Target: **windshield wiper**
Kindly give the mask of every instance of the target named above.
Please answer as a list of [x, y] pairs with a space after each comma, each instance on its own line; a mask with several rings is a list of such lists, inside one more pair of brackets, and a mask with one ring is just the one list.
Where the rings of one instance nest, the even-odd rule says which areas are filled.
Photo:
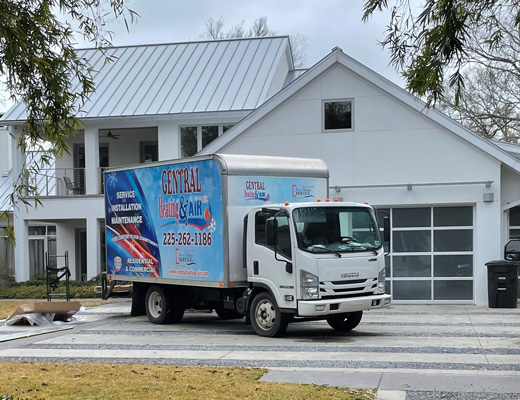
[[342, 258], [341, 253], [331, 249], [323, 245], [312, 245], [307, 248], [310, 249], [314, 252], [314, 250], [320, 250], [323, 252], [330, 253], [334, 253], [337, 257]]

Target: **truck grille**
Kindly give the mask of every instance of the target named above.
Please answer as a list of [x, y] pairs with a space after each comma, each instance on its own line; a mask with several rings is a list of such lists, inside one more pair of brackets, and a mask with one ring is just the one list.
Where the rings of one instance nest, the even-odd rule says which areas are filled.
[[374, 295], [377, 291], [377, 278], [370, 279], [360, 279], [324, 282], [320, 282], [320, 294], [321, 299], [334, 299], [358, 297], [369, 296]]

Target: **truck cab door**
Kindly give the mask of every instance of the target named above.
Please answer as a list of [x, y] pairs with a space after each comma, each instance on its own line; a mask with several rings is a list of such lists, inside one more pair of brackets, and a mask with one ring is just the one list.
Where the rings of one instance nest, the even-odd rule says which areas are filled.
[[293, 261], [293, 252], [295, 240], [290, 218], [279, 210], [273, 209], [254, 209], [250, 215], [249, 234], [250, 239], [247, 254], [248, 281], [267, 289], [273, 294], [280, 308], [296, 308], [296, 276]]

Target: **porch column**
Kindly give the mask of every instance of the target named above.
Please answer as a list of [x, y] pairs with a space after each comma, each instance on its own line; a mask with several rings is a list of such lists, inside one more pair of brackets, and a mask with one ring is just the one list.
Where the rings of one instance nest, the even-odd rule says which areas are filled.
[[181, 157], [180, 147], [179, 129], [179, 125], [177, 121], [158, 121], [158, 161], [165, 160], [175, 159]]
[[93, 127], [85, 126], [84, 136], [85, 144], [85, 194], [100, 194], [99, 167], [99, 136], [98, 129]]
[[16, 237], [16, 244], [14, 252], [15, 254], [15, 278], [16, 282], [23, 282], [30, 279], [29, 251], [28, 230], [28, 221], [23, 219], [20, 213], [15, 213], [12, 221]]
[[69, 263], [69, 267], [71, 274], [71, 280], [78, 280], [82, 277], [77, 273], [76, 260], [75, 243], [76, 245], [75, 231], [74, 227], [69, 225], [68, 223], [57, 223], [56, 226], [57, 252], [58, 255], [64, 255], [66, 250], [68, 253]]
[[[30, 280], [29, 252], [28, 231], [28, 222], [25, 218], [25, 206], [20, 204], [18, 198], [15, 194], [15, 201], [18, 207], [14, 207], [11, 220], [16, 238], [16, 244], [14, 248], [14, 260], [15, 280], [19, 282]], [[12, 165], [12, 169], [11, 174], [14, 182], [18, 178], [23, 168], [25, 157], [21, 152], [17, 145], [17, 139], [21, 134], [21, 128], [17, 126], [8, 127], [9, 134], [12, 138], [11, 143]]]
[[87, 279], [91, 279], [100, 273], [100, 224], [98, 218], [87, 218], [86, 228], [87, 240]]

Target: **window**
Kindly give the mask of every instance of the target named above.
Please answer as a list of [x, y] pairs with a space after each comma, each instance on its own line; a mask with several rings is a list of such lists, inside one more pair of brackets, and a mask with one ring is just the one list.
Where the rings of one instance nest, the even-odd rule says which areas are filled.
[[520, 237], [520, 206], [516, 206], [516, 207], [510, 209], [509, 212], [509, 238], [512, 239], [519, 239]]
[[232, 124], [225, 124], [221, 125], [212, 125], [188, 126], [180, 127], [180, 139], [181, 157], [189, 157], [194, 155], [205, 147], [218, 137], [235, 125]]
[[341, 101], [328, 101], [324, 102], [324, 131], [333, 130], [341, 130], [352, 129], [352, 101], [348, 100]]
[[197, 151], [198, 146], [197, 145], [197, 127], [181, 127], [181, 157], [188, 157], [194, 155]]
[[[509, 210], [509, 239], [520, 239], [520, 206], [516, 206]], [[520, 282], [520, 265], [518, 269], [519, 280]], [[520, 289], [518, 295], [520, 300]]]
[[260, 245], [262, 245], [274, 250], [275, 246], [274, 237], [268, 238], [266, 230], [268, 223], [274, 224], [273, 223], [276, 217], [277, 230], [276, 237], [277, 241], [276, 246], [278, 253], [291, 260], [291, 247], [289, 223], [287, 216], [279, 215], [277, 210], [266, 210], [257, 212], [255, 216], [255, 242]]
[[202, 148], [206, 147], [211, 142], [218, 137], [218, 126], [202, 126]]
[[365, 251], [378, 249], [381, 245], [381, 240], [375, 222], [375, 217], [370, 209], [353, 207], [346, 208], [340, 206], [336, 207], [302, 207], [294, 210], [293, 215], [297, 233], [298, 247], [304, 251], [314, 253], [322, 253], [327, 252], [331, 253]]
[[156, 141], [149, 141], [145, 142], [140, 142], [140, 163], [144, 163], [153, 162], [158, 160], [158, 142]]

